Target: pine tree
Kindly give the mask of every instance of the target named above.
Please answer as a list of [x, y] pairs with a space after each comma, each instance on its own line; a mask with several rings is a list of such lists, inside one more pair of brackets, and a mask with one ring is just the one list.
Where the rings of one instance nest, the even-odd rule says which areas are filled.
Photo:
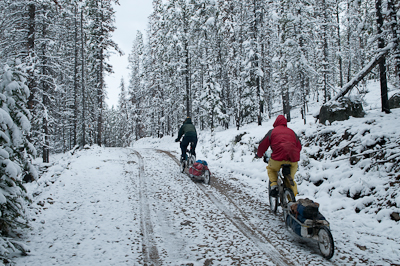
[[333, 23], [331, 14], [333, 13], [333, 8], [332, 4], [330, 0], [322, 0], [317, 2], [317, 19], [319, 23], [317, 36], [319, 45], [320, 52], [319, 56], [320, 62], [319, 72], [320, 76], [319, 86], [323, 92], [323, 98], [325, 103], [331, 99], [332, 95], [332, 87], [334, 86], [332, 64], [330, 63], [332, 60], [332, 51], [330, 39], [332, 28]]
[[230, 81], [231, 90], [233, 95], [232, 98], [232, 107], [235, 124], [237, 129], [247, 122], [246, 119], [248, 115], [247, 109], [252, 102], [251, 99], [246, 98], [250, 96], [246, 92], [245, 76], [244, 69], [244, 35], [245, 30], [244, 27], [244, 7], [243, 2], [235, 3], [230, 1], [226, 1], [222, 4], [224, 13], [221, 16], [225, 22], [224, 21], [225, 34], [224, 39], [231, 43], [227, 45], [228, 49], [227, 54], [227, 59], [226, 59], [231, 70], [228, 74]]
[[[265, 116], [271, 117], [277, 104], [282, 105], [282, 111], [290, 122], [292, 110], [300, 113], [305, 121], [309, 102], [322, 100], [326, 102], [347, 93], [363, 78], [378, 78], [374, 72], [364, 70], [365, 65], [372, 60], [372, 66], [384, 56], [375, 51], [372, 41], [376, 39], [376, 19], [370, 11], [374, 8], [372, 1], [338, 0], [301, 1], [285, 0], [268, 2], [257, 0], [234, 1], [222, 0], [173, 0], [169, 1], [153, 0], [154, 9], [149, 22], [148, 43], [144, 44], [139, 61], [136, 47], [131, 56], [132, 77], [129, 86], [130, 102], [134, 110], [136, 139], [145, 135], [162, 136], [166, 132], [173, 133], [185, 115], [190, 114], [202, 129], [223, 126], [227, 128], [233, 121], [238, 129], [244, 124], [257, 121], [260, 125]], [[384, 21], [382, 38], [389, 44], [389, 36], [396, 36], [398, 16], [393, 14], [389, 1], [387, 13], [391, 21]], [[388, 79], [393, 79], [396, 64], [394, 59], [390, 63]], [[354, 80], [354, 75], [361, 78], [349, 86], [346, 80]], [[338, 94], [337, 86], [345, 86]], [[394, 49], [390, 55], [395, 56]]]
[[144, 125], [147, 123], [144, 123], [144, 118], [148, 117], [146, 114], [146, 107], [147, 97], [151, 96], [145, 91], [144, 80], [144, 56], [143, 37], [142, 33], [138, 31], [135, 38], [132, 49], [131, 53], [129, 56], [129, 68], [131, 71], [130, 76], [128, 97], [132, 107], [131, 110], [131, 115], [132, 121], [131, 132], [134, 132], [136, 140], [144, 136], [143, 133]]
[[119, 111], [118, 127], [117, 127], [119, 131], [117, 134], [120, 138], [120, 142], [119, 146], [124, 147], [126, 147], [130, 145], [130, 136], [131, 132], [129, 129], [129, 120], [128, 101], [123, 78], [121, 79], [120, 88], [120, 92], [118, 102], [118, 113]]
[[166, 28], [164, 19], [165, 13], [164, 7], [161, 0], [153, 0], [153, 12], [149, 18], [149, 25], [148, 36], [149, 42], [146, 49], [146, 54], [144, 78], [147, 82], [150, 91], [153, 96], [153, 101], [156, 108], [157, 126], [156, 130], [158, 136], [163, 136], [171, 133], [172, 129], [174, 108], [175, 102], [177, 101], [176, 97], [171, 97], [170, 91], [173, 87], [172, 80], [168, 77], [170, 72], [173, 76], [173, 70], [168, 65], [168, 36], [166, 33], [168, 29]]
[[277, 29], [278, 27], [278, 21], [274, 19], [273, 15], [275, 8], [276, 2], [275, 5], [272, 1], [272, 3], [264, 3], [264, 17], [265, 23], [262, 25], [264, 26], [261, 30], [262, 38], [262, 54], [263, 74], [264, 96], [264, 101], [267, 107], [268, 113], [268, 118], [272, 118], [272, 111], [274, 100], [275, 89], [273, 77], [274, 74], [273, 61], [272, 59], [276, 56], [275, 52], [278, 51], [277, 47], [279, 38]]
[[[204, 121], [205, 121], [212, 131], [219, 124], [226, 125], [229, 121], [226, 115], [223, 100], [222, 71], [222, 48], [220, 32], [220, 26], [218, 22], [218, 16], [214, 4], [209, 1], [204, 1], [204, 3], [198, 6], [198, 10], [194, 14], [199, 14], [198, 17], [193, 17], [193, 23], [199, 23], [199, 25], [193, 25], [201, 28], [198, 40], [194, 38], [194, 43], [201, 43], [197, 50], [201, 53], [192, 53], [192, 57], [198, 56], [201, 63], [201, 78], [200, 85], [196, 88], [201, 93], [197, 93], [197, 98], [199, 101], [200, 108], [203, 109], [203, 115], [199, 117]], [[194, 65], [192, 69], [196, 69]]]
[[[101, 147], [102, 136], [103, 112], [105, 89], [104, 74], [112, 72], [112, 67], [106, 61], [109, 56], [109, 49], [115, 49], [116, 51], [121, 53], [116, 43], [111, 38], [111, 33], [115, 30], [114, 21], [114, 11], [111, 3], [118, 3], [118, 0], [86, 0], [87, 12], [90, 20], [88, 25], [89, 33], [89, 57], [90, 67], [89, 65], [90, 72], [89, 74], [91, 78], [90, 83], [94, 89], [91, 93], [91, 95], [96, 101], [92, 103], [91, 108], [95, 117], [92, 118], [92, 122], [91, 139]], [[93, 128], [95, 124], [97, 128]]]
[[10, 249], [20, 249], [23, 253], [27, 252], [23, 245], [20, 245], [13, 240], [5, 237], [15, 234], [22, 227], [27, 226], [27, 218], [25, 214], [25, 209], [26, 203], [29, 199], [21, 180], [26, 176], [30, 176], [31, 179], [37, 179], [37, 172], [32, 164], [32, 160], [36, 153], [34, 146], [27, 140], [27, 135], [30, 131], [30, 122], [31, 116], [29, 111], [26, 107], [27, 98], [29, 97], [29, 89], [26, 85], [27, 79], [27, 74], [25, 69], [18, 58], [15, 62], [10, 62], [5, 67], [5, 72], [0, 81], [0, 106], [1, 118], [0, 122], [1, 126], [0, 149], [0, 172], [1, 176], [0, 183], [0, 225], [1, 231], [0, 246], [0, 257], [4, 258]]

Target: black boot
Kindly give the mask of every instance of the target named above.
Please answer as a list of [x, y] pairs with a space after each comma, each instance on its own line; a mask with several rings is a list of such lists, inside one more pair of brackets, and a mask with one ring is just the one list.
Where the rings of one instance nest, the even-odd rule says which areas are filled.
[[279, 193], [278, 191], [278, 187], [276, 186], [272, 186], [270, 192], [270, 196], [273, 197], [277, 197]]

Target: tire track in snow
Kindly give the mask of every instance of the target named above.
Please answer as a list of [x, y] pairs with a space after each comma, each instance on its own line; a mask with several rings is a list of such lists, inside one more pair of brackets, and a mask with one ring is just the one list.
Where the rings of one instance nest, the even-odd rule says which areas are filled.
[[[279, 253], [268, 239], [252, 225], [248, 219], [240, 208], [234, 204], [233, 200], [228, 196], [217, 186], [213, 185], [213, 181], [209, 184], [223, 195], [223, 196], [227, 198], [229, 203], [237, 213], [235, 213], [228, 207], [217, 198], [204, 184], [200, 183], [195, 183], [219, 210], [225, 215], [227, 219], [231, 221], [234, 226], [246, 237], [260, 249], [266, 256], [270, 258], [272, 262], [276, 265], [293, 265], [293, 263], [289, 262]], [[179, 165], [179, 160], [173, 155], [167, 151], [157, 150], [158, 152], [163, 153], [167, 155], [171, 158]]]
[[[227, 187], [217, 179], [211, 179], [210, 185], [204, 185], [203, 183], [195, 183], [204, 193], [225, 215], [235, 226], [244, 235], [252, 242], [277, 265], [342, 265], [332, 261], [324, 259], [319, 253], [312, 249], [310, 254], [317, 254], [317, 258], [301, 260], [293, 254], [293, 250], [288, 245], [281, 246], [282, 243], [276, 242], [277, 237], [273, 237], [272, 240], [266, 235], [264, 230], [250, 222], [250, 219], [243, 209], [237, 205], [228, 192], [232, 192], [232, 188]], [[284, 232], [280, 231], [273, 227], [270, 226], [266, 228], [274, 236], [281, 236]], [[303, 242], [308, 243], [315, 246], [315, 242], [308, 239], [298, 237], [299, 241], [297, 245], [301, 246]], [[158, 150], [158, 152], [167, 154], [172, 159], [179, 165], [180, 163], [176, 157], [168, 151]], [[218, 191], [218, 195], [214, 195], [209, 188], [209, 186]], [[215, 196], [222, 196], [224, 197], [224, 201], [229, 201], [225, 204]], [[301, 249], [294, 253], [300, 256], [304, 255]], [[272, 219], [277, 220], [275, 219], [281, 220], [282, 218], [276, 215], [273, 215]], [[233, 193], [242, 193], [238, 191]], [[287, 229], [281, 228], [282, 231]], [[215, 198], [215, 202], [211, 197]], [[304, 247], [308, 247], [306, 243]], [[286, 244], [291, 243], [286, 241]], [[280, 259], [281, 263], [278, 262]]]
[[[277, 214], [273, 214], [270, 210], [268, 205], [267, 210], [263, 209], [260, 213], [269, 213], [268, 217], [268, 221], [273, 221], [273, 223], [279, 222], [279, 226], [275, 226], [263, 219], [260, 220], [258, 226], [253, 224], [253, 228], [256, 228], [255, 231], [267, 240], [279, 252], [285, 256], [287, 260], [292, 261], [292, 265], [342, 265], [322, 257], [315, 241], [307, 238], [302, 238], [293, 233], [289, 233], [287, 229], [282, 216], [281, 213]], [[213, 182], [213, 187], [215, 188], [228, 198], [231, 203], [236, 206], [236, 202], [246, 203], [246, 198], [252, 197], [236, 187], [231, 187], [220, 179], [218, 179]], [[258, 199], [252, 199], [250, 206], [248, 203], [241, 207], [236, 207], [248, 221], [248, 218], [243, 209], [253, 208], [255, 204], [262, 204], [256, 200]], [[291, 238], [284, 240], [282, 237], [286, 234], [286, 231]], [[344, 264], [350, 264], [348, 261]], [[231, 200], [235, 197], [235, 201]], [[304, 251], [304, 249], [308, 249], [308, 251]], [[294, 240], [296, 242], [290, 242]]]
[[138, 174], [139, 184], [140, 212], [141, 220], [141, 229], [143, 236], [143, 250], [144, 261], [145, 265], [155, 265], [153, 266], [161, 265], [159, 254], [156, 243], [154, 233], [153, 225], [151, 220], [151, 216], [150, 209], [147, 197], [147, 192], [146, 185], [144, 177], [144, 163], [143, 158], [138, 151], [133, 150], [133, 154], [135, 154], [138, 158], [139, 170]]
[[[201, 183], [197, 183], [198, 186], [206, 195], [218, 208], [219, 210], [223, 212], [228, 219], [237, 227], [239, 231], [255, 244], [266, 256], [271, 258], [275, 265], [292, 265], [292, 263], [288, 263], [286, 259], [282, 256], [266, 238], [262, 236], [261, 232], [254, 228], [254, 226], [248, 221], [246, 217], [242, 215], [242, 212], [237, 206], [233, 204], [234, 207], [241, 215], [240, 217], [236, 214], [229, 210], [221, 201], [216, 198], [214, 194], [210, 191]], [[230, 198], [227, 199], [232, 203]], [[245, 224], [248, 223], [249, 225]]]

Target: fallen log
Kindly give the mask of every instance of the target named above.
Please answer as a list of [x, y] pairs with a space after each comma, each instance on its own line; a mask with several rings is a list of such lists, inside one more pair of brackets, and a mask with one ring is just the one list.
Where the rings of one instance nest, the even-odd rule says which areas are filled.
[[354, 77], [347, 83], [342, 87], [342, 90], [330, 101], [336, 101], [344, 96], [355, 86], [367, 75], [371, 72], [374, 67], [387, 55], [394, 45], [392, 43], [388, 45], [379, 53]]

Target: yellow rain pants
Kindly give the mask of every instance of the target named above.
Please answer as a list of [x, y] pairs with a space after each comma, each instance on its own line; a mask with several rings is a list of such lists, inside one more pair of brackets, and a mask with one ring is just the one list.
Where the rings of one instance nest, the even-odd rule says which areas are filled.
[[297, 162], [283, 161], [276, 161], [272, 159], [269, 159], [268, 165], [266, 168], [268, 173], [269, 179], [271, 183], [271, 187], [275, 185], [277, 185], [278, 173], [278, 172], [283, 164], [289, 164], [292, 166], [290, 167], [291, 177], [292, 177], [294, 182], [294, 186], [291, 186], [289, 182], [288, 181], [284, 184], [288, 187], [291, 188], [295, 196], [298, 194], [297, 188], [297, 184], [294, 179], [295, 173], [297, 172], [298, 164]]

